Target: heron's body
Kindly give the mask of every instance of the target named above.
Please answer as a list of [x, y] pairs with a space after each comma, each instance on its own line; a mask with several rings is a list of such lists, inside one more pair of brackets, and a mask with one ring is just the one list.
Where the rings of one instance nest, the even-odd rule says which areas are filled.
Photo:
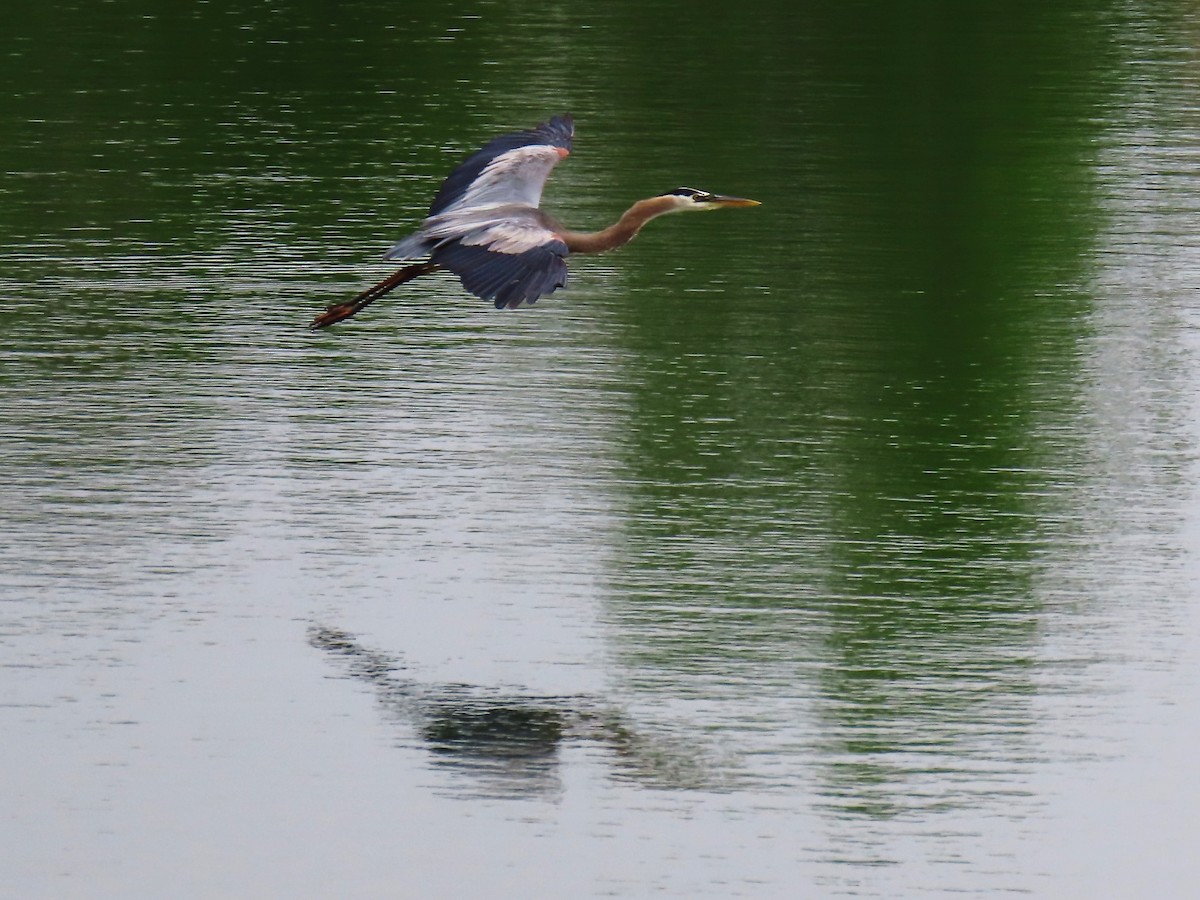
[[619, 247], [631, 240], [645, 223], [658, 216], [683, 210], [758, 205], [757, 201], [722, 196], [687, 188], [636, 202], [612, 225], [595, 233], [568, 230], [539, 207], [543, 185], [556, 164], [570, 154], [574, 128], [570, 115], [557, 116], [533, 129], [500, 136], [470, 156], [445, 179], [422, 225], [411, 235], [394, 245], [383, 258], [391, 260], [423, 260], [409, 265], [349, 301], [331, 306], [313, 321], [312, 328], [321, 328], [350, 317], [402, 283], [443, 268], [457, 274], [468, 291], [493, 302], [497, 308], [515, 308], [552, 292], [567, 283], [566, 259], [570, 253], [597, 253]]

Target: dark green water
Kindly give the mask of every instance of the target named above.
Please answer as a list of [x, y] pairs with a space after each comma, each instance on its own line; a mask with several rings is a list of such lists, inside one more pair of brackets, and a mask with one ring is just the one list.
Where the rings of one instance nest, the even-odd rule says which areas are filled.
[[[1193, 879], [1197, 679], [1199, 165], [1200, 20], [1186, 4], [1046, 3], [463, 4], [437, 11], [365, 3], [170, 7], [132, 0], [11, 10], [0, 57], [0, 174], [0, 404], [0, 663], [4, 770], [1, 866], [22, 897], [173, 896], [995, 896], [1178, 896]], [[417, 224], [447, 169], [490, 136], [569, 109], [577, 119], [576, 151], [552, 176], [543, 204], [578, 229], [605, 225], [635, 199], [685, 185], [760, 198], [762, 208], [656, 221], [617, 255], [572, 260], [570, 287], [522, 312], [497, 312], [446, 277], [423, 279], [328, 333], [305, 330], [312, 314], [389, 273], [380, 254]]]

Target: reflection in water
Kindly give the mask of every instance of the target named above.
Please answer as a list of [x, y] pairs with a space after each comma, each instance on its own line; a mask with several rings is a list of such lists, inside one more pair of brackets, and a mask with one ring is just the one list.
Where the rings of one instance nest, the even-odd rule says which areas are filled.
[[401, 660], [362, 646], [353, 635], [317, 624], [308, 629], [309, 644], [339, 658], [350, 676], [372, 686], [389, 718], [414, 730], [433, 755], [436, 767], [467, 777], [471, 785], [461, 792], [468, 796], [516, 797], [555, 793], [561, 789], [558, 773], [560, 749], [568, 742], [592, 742], [608, 748], [614, 760], [614, 775], [644, 784], [677, 788], [714, 787], [714, 782], [699, 754], [667, 739], [634, 729], [623, 712], [595, 697], [531, 695], [467, 685], [426, 684], [404, 676], [405, 666]]
[[[68, 3], [17, 12], [0, 101], [6, 248], [0, 291], [8, 308], [0, 364], [0, 574], [5, 768], [44, 777], [6, 806], [27, 840], [9, 843], [0, 870], [36, 870], [42, 890], [66, 869], [87, 883], [135, 850], [177, 887], [179, 847], [210, 846], [205, 870], [267, 871], [274, 835], [291, 870], [296, 839], [332, 847], [351, 830], [378, 862], [346, 871], [339, 851], [313, 857], [346, 884], [307, 896], [364, 895], [400, 870], [415, 894], [438, 896], [449, 855], [508, 866], [524, 819], [543, 818], [518, 851], [570, 875], [596, 858], [636, 894], [794, 894], [892, 896], [1038, 891], [1040, 874], [1093, 869], [1094, 836], [1126, 842], [1125, 821], [1160, 821], [1170, 804], [1145, 802], [1147, 777], [1176, 798], [1194, 740], [1197, 445], [1197, 14], [1180, 3], [769, 3], [747, 17], [727, 5], [625, 3], [413, 8], [411, 22], [380, 25], [377, 4], [324, 4]], [[583, 259], [554, 303], [507, 317], [433, 283], [339, 337], [306, 333], [307, 312], [385, 271], [374, 257], [413, 223], [465, 139], [570, 108], [582, 123], [577, 152], [550, 184], [547, 207], [584, 227], [615, 215], [612, 204], [684, 183], [722, 185], [767, 201], [758, 215], [649, 229], [616, 265]], [[372, 732], [371, 715], [307, 742], [304, 726], [346, 698], [318, 682], [328, 660], [373, 695], [404, 752], [342, 738]], [[273, 821], [325, 787], [330, 807], [306, 835], [262, 826], [237, 847], [208, 838], [203, 821]], [[463, 804], [431, 793], [416, 756], [458, 795], [550, 798], [554, 803], [488, 803], [467, 834]], [[380, 767], [426, 814], [431, 855], [373, 778]], [[293, 617], [398, 637], [394, 656], [324, 626], [296, 647]], [[1195, 803], [1144, 842], [1188, 848]], [[254, 687], [230, 704], [213, 647]], [[292, 760], [292, 770], [264, 780], [249, 748]], [[305, 891], [193, 889], [193, 896], [303, 896]], [[110, 894], [148, 894], [134, 865]], [[571, 896], [619, 893], [603, 872]], [[254, 726], [274, 709], [293, 730], [261, 734]], [[566, 809], [578, 831], [543, 827]], [[175, 831], [144, 826], [189, 810]], [[1037, 858], [1049, 835], [1063, 852]]]
[[[773, 296], [761, 303], [690, 310], [687, 331], [648, 303], [629, 307], [639, 369], [632, 378], [630, 484], [622, 563], [612, 574], [611, 619], [626, 662], [640, 683], [670, 696], [683, 682], [707, 697], [744, 695], [757, 727], [785, 734], [801, 718], [821, 783], [816, 791], [833, 818], [888, 817], [1009, 802], [1022, 794], [1040, 725], [1034, 700], [1052, 678], [1037, 663], [1047, 608], [1041, 575], [1065, 551], [1091, 550], [1077, 498], [1089, 459], [1077, 436], [1086, 432], [1084, 324], [1092, 309], [1086, 257], [1099, 229], [1092, 158], [1113, 84], [1103, 32], [1077, 29], [1059, 6], [1026, 4], [1017, 25], [1007, 8], [983, 3], [956, 11], [952, 28], [930, 4], [918, 15], [850, 4], [817, 8], [805, 23], [811, 50], [806, 150], [770, 208], [780, 257], [772, 266]], [[779, 697], [784, 711], [758, 706], [766, 695]], [[781, 117], [799, 116], [792, 104], [779, 103]]]

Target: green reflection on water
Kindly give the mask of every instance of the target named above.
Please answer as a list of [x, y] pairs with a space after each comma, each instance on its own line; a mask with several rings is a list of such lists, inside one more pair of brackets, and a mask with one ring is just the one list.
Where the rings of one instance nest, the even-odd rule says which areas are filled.
[[[1102, 225], [1092, 172], [1115, 77], [1104, 20], [1059, 7], [925, 4], [901, 12], [851, 5], [806, 11], [800, 55], [769, 57], [790, 79], [748, 149], [774, 167], [775, 182], [749, 191], [767, 201], [760, 219], [722, 222], [694, 240], [701, 262], [685, 266], [690, 290], [658, 291], [643, 270], [621, 311], [634, 325], [623, 332], [638, 366], [628, 374], [633, 400], [628, 458], [633, 482], [615, 616], [627, 628], [628, 658], [647, 672], [689, 673], [751, 693], [776, 680], [815, 700], [823, 753], [861, 760], [829, 765], [830, 794], [897, 780], [916, 762], [888, 762], [889, 752], [969, 751], [981, 731], [1012, 732], [1014, 758], [1031, 719], [1029, 661], [1038, 634], [1037, 555], [1056, 538], [1064, 476], [1076, 462], [1081, 341], [1088, 336], [1088, 254]], [[863, 808], [884, 815], [894, 801], [863, 800]], [[812, 661], [821, 662], [814, 687], [804, 687]], [[727, 270], [731, 251], [744, 267]], [[736, 121], [753, 130], [751, 112]]]
[[[610, 485], [623, 518], [606, 600], [621, 658], [634, 675], [676, 689], [690, 672], [715, 692], [723, 682], [811, 681], [830, 740], [858, 754], [908, 745], [936, 719], [942, 744], [962, 739], [993, 695], [955, 687], [997, 685], [1019, 725], [1038, 607], [1031, 585], [1063, 472], [1071, 466], [1079, 341], [1087, 335], [1086, 255], [1101, 224], [1093, 195], [1092, 154], [1115, 81], [1106, 21], [1080, 4], [797, 4], [789, 0], [745, 11], [716, 3], [611, 3], [589, 8], [483, 2], [451, 11], [405, 9], [398, 23], [367, 3], [225, 10], [215, 5], [39, 5], [11, 13], [12, 50], [0, 64], [17, 90], [0, 95], [6, 177], [1, 223], [19, 252], [3, 278], [20, 314], [6, 335], [32, 371], [68, 385], [80, 372], [54, 364], [65, 334], [76, 357], [105, 359], [113, 381], [237, 345], [225, 312], [303, 323], [320, 306], [312, 281], [336, 296], [358, 286], [363, 272], [327, 271], [372, 259], [417, 219], [451, 160], [494, 132], [570, 108], [581, 121], [578, 151], [547, 192], [554, 209], [584, 227], [612, 217], [634, 199], [682, 184], [762, 198], [762, 209], [656, 224], [616, 259], [575, 264], [573, 291], [541, 305], [540, 316], [588, 302], [611, 311], [611, 341], [626, 366], [619, 478]], [[113, 316], [138, 337], [113, 349]], [[162, 373], [182, 386], [198, 376], [180, 364]], [[833, 768], [852, 782], [872, 780], [860, 767]], [[403, 317], [403, 301], [375, 314]], [[56, 328], [30, 313], [49, 308]]]

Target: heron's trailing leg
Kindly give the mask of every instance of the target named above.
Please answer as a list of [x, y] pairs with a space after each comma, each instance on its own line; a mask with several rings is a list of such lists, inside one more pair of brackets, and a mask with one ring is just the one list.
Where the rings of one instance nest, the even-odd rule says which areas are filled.
[[310, 325], [311, 329], [321, 329], [352, 317], [373, 302], [401, 285], [416, 278], [436, 271], [441, 267], [435, 263], [426, 262], [406, 266], [382, 281], [364, 291], [350, 300], [329, 306], [326, 311], [315, 318]]

